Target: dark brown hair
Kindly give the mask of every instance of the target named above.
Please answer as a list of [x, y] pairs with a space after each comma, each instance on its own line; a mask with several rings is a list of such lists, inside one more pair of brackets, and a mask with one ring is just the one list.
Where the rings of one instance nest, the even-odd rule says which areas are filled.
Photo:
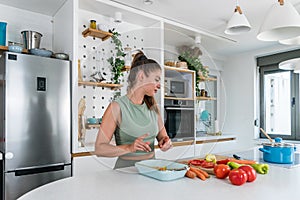
[[[137, 75], [139, 71], [143, 71], [144, 75], [148, 77], [150, 73], [161, 69], [160, 65], [154, 60], [152, 59], [148, 59], [141, 50], [139, 52], [135, 54], [131, 65], [131, 69], [129, 74], [127, 82], [128, 82], [128, 86], [127, 90], [129, 90], [136, 84], [137, 80]], [[154, 97], [145, 95], [144, 97], [144, 101], [146, 104], [148, 108], [148, 109], [153, 110], [157, 113], [159, 113], [159, 109], [158, 108], [155, 100]]]

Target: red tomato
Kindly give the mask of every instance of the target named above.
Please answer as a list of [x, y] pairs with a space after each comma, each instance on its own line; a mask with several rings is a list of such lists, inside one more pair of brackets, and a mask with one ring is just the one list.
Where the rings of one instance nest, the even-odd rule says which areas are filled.
[[230, 167], [228, 165], [224, 164], [217, 164], [219, 165], [215, 165], [214, 168], [214, 173], [216, 177], [220, 179], [224, 179], [229, 175], [230, 171]]
[[203, 162], [202, 162], [200, 166], [204, 168], [214, 168], [215, 164], [216, 163], [210, 162], [205, 161]]
[[188, 163], [195, 166], [199, 166], [205, 161], [203, 160], [196, 159], [192, 160], [188, 160], [190, 161]]
[[247, 175], [245, 171], [241, 169], [234, 169], [230, 171], [229, 175], [229, 179], [232, 184], [240, 186], [238, 185], [240, 185], [244, 184], [247, 180]]
[[249, 165], [244, 165], [242, 166], [241, 166], [237, 169], [241, 169], [246, 172], [247, 176], [247, 182], [253, 182], [256, 178], [257, 174], [253, 167], [252, 167]]

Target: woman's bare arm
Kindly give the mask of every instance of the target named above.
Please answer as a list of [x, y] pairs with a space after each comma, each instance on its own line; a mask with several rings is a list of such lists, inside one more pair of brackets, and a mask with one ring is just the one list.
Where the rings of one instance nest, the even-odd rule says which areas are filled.
[[165, 127], [162, 120], [161, 116], [158, 113], [158, 124], [159, 132], [156, 138], [157, 138], [158, 141], [158, 145], [159, 147], [162, 151], [166, 151], [172, 147], [172, 143], [168, 135], [167, 134]]

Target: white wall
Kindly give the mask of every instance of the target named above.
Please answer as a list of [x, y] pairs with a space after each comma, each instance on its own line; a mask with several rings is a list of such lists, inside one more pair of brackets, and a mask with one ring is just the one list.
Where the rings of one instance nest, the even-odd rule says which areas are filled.
[[221, 90], [222, 97], [221, 98], [222, 111], [221, 112], [221, 125], [223, 133], [228, 133], [237, 135], [239, 141], [237, 144], [237, 148], [250, 146], [253, 139], [254, 127], [254, 118], [255, 120], [254, 111], [254, 84], [255, 76], [256, 62], [254, 57], [248, 54], [245, 54], [230, 58], [224, 65], [224, 71], [221, 72], [222, 79], [224, 83], [224, 89]]
[[8, 22], [7, 23], [6, 46], [8, 41], [23, 43], [21, 36], [21, 31], [25, 30], [29, 30], [36, 31], [42, 34], [40, 48], [44, 48], [52, 50], [52, 35], [53, 31], [52, 18], [51, 16], [44, 15], [28, 11], [0, 4], [0, 8], [1, 12], [0, 17], [0, 21]]

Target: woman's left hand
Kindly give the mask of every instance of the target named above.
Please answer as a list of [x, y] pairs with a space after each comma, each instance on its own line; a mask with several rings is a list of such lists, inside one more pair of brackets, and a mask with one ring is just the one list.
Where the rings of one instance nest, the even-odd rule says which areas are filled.
[[172, 143], [169, 137], [167, 136], [166, 136], [162, 138], [158, 143], [159, 148], [163, 151], [166, 151], [172, 147]]

